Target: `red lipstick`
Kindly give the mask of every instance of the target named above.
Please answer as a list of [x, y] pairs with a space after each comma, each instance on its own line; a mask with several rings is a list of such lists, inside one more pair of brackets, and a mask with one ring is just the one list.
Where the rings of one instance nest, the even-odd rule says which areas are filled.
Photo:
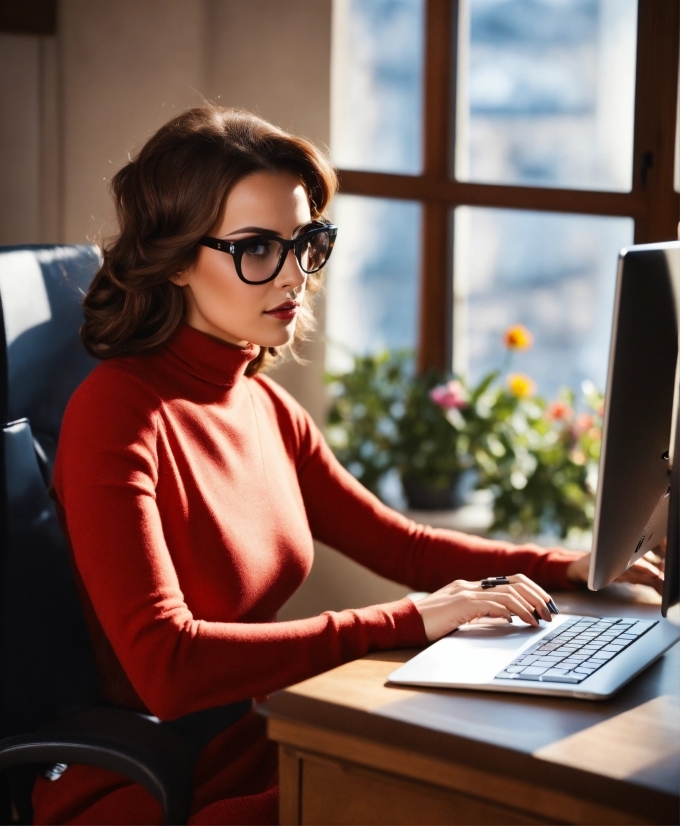
[[300, 305], [294, 301], [288, 301], [270, 310], [264, 312], [265, 314], [278, 319], [287, 320], [291, 320], [297, 315]]

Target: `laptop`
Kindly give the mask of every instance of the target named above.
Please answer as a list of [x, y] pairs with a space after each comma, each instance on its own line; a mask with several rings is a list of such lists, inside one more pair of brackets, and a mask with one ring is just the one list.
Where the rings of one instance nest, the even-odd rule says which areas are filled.
[[646, 668], [680, 639], [680, 626], [665, 618], [670, 606], [678, 604], [680, 559], [680, 457], [675, 451], [680, 442], [680, 417], [678, 413], [678, 319], [680, 304], [680, 241], [661, 244], [641, 245], [622, 250], [619, 259], [606, 396], [593, 543], [588, 584], [593, 591], [608, 585], [646, 552], [667, 541], [664, 592], [659, 617], [640, 619], [636, 617], [555, 615], [551, 623], [539, 622], [540, 628], [530, 627], [515, 617], [510, 625], [506, 620], [482, 619], [466, 624], [421, 652], [390, 675], [388, 681], [398, 684], [575, 697], [585, 699], [606, 699]]

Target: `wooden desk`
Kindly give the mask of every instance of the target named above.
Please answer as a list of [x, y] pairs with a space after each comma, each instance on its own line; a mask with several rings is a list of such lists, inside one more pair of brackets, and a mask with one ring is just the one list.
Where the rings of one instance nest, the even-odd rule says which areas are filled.
[[[345, 665], [274, 695], [261, 709], [268, 718], [269, 736], [280, 744], [281, 824], [598, 823], [679, 823], [680, 815], [680, 648], [678, 644], [660, 660], [606, 702], [449, 690], [412, 689], [386, 685], [387, 675], [416, 651], [382, 652]], [[644, 588], [634, 603], [621, 601], [631, 589], [617, 586], [602, 594], [556, 594], [556, 601], [565, 612], [597, 615], [658, 616], [659, 607]]]

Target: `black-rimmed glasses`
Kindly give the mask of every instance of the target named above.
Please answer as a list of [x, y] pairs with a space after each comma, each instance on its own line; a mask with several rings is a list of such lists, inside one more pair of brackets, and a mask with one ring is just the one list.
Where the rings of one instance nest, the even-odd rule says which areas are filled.
[[232, 242], [208, 236], [202, 237], [198, 243], [216, 250], [232, 255], [238, 277], [247, 284], [262, 284], [273, 280], [280, 272], [288, 254], [292, 249], [302, 271], [309, 274], [319, 271], [329, 259], [337, 236], [337, 226], [327, 223], [314, 222], [312, 227], [290, 240], [283, 239], [275, 235], [259, 235]]

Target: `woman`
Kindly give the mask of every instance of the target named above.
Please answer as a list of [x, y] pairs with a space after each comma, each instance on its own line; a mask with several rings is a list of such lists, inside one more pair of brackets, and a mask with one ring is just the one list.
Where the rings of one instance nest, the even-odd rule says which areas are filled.
[[[547, 587], [567, 588], [583, 580], [588, 558], [531, 546], [517, 547], [416, 525], [377, 501], [338, 464], [305, 411], [262, 371], [305, 335], [311, 324], [310, 300], [336, 235], [323, 216], [337, 186], [332, 167], [312, 145], [246, 113], [206, 106], [184, 113], [160, 129], [112, 181], [120, 228], [84, 301], [83, 342], [102, 362], [73, 395], [64, 419], [53, 481], [62, 520], [70, 541], [83, 606], [94, 643], [104, 695], [111, 703], [167, 719], [205, 745], [195, 775], [191, 823], [276, 823], [276, 755], [251, 700], [375, 650], [424, 645], [477, 616], [518, 617], [535, 626], [534, 612], [550, 622]], [[408, 600], [277, 624], [275, 614], [302, 582], [312, 565], [313, 536], [384, 576], [432, 594], [416, 604]], [[34, 793], [36, 823], [159, 823], [160, 807], [148, 793], [119, 776], [97, 769], [72, 765], [57, 782], [38, 780]], [[480, 578], [506, 574], [512, 583], [484, 592]]]

